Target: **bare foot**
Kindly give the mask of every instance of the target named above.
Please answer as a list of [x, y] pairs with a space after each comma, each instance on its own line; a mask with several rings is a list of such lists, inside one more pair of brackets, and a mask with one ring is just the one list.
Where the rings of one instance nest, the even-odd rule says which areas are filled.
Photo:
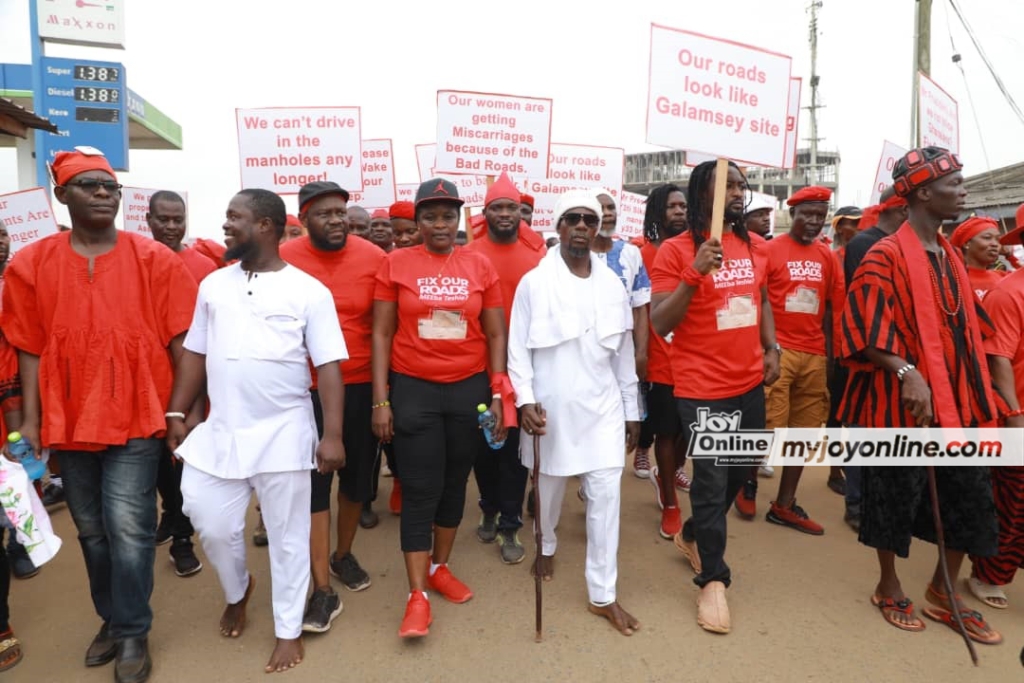
[[265, 669], [266, 673], [284, 672], [294, 667], [302, 662], [304, 655], [304, 649], [301, 638], [291, 639], [282, 639], [278, 638], [276, 642], [275, 648]]
[[227, 605], [220, 620], [220, 631], [222, 636], [234, 638], [238, 637], [243, 633], [246, 623], [246, 607], [255, 585], [255, 578], [250, 574], [247, 588], [242, 600], [237, 603]]
[[623, 635], [630, 636], [636, 631], [640, 629], [640, 622], [624, 610], [616, 601], [606, 606], [598, 606], [591, 604], [588, 607], [589, 611], [596, 615], [604, 617]]
[[541, 578], [545, 581], [552, 581], [554, 572], [554, 556], [539, 555], [535, 561], [531, 570], [531, 574], [536, 576], [539, 570]]

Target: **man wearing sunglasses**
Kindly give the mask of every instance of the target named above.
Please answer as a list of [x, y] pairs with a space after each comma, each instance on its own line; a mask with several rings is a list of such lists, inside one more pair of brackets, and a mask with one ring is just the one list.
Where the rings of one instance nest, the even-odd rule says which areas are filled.
[[20, 431], [36, 450], [51, 448], [60, 462], [67, 502], [76, 526], [89, 577], [91, 595], [102, 626], [85, 655], [86, 666], [102, 665], [116, 658], [115, 681], [137, 683], [148, 679], [151, 668], [147, 639], [153, 617], [149, 602], [153, 586], [156, 519], [156, 483], [173, 377], [172, 359], [179, 360], [197, 294], [197, 285], [180, 258], [167, 248], [144, 236], [118, 231], [114, 224], [122, 191], [108, 160], [93, 148], [58, 153], [51, 166], [56, 199], [67, 206], [73, 228], [25, 247], [7, 269], [0, 327], [17, 350], [24, 391], [24, 414]]
[[[591, 613], [607, 618], [622, 635], [631, 635], [640, 628], [639, 622], [619, 605], [616, 594], [623, 445], [631, 451], [639, 438], [638, 386], [632, 336], [633, 318], [628, 295], [617, 276], [590, 251], [601, 219], [601, 205], [592, 191], [569, 191], [559, 198], [554, 215], [561, 244], [524, 276], [515, 294], [510, 328], [508, 372], [522, 412], [521, 426], [529, 437], [522, 444], [522, 463], [529, 468], [539, 458], [538, 492], [541, 503], [538, 514], [543, 540], [533, 570], [545, 580], [553, 579], [556, 535], [566, 484], [571, 477], [580, 476], [585, 491], [587, 540], [585, 571]], [[541, 436], [541, 454], [534, 453], [534, 434]]]

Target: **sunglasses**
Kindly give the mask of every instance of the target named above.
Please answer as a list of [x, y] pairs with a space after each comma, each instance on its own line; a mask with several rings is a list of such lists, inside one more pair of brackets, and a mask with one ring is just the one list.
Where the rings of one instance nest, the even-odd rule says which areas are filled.
[[579, 224], [581, 221], [589, 228], [594, 228], [598, 226], [601, 220], [598, 216], [590, 214], [583, 214], [575, 212], [563, 214], [562, 219], [565, 222], [567, 226], [572, 227]]
[[95, 193], [101, 187], [109, 193], [120, 193], [123, 186], [115, 181], [111, 180], [86, 179], [78, 181], [66, 183], [66, 186], [74, 186], [79, 188], [88, 193]]

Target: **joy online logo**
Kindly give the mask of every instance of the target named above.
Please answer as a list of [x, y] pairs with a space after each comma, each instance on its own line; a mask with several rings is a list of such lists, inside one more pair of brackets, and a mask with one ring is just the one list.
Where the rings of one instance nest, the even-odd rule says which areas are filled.
[[770, 450], [772, 442], [772, 432], [765, 430], [741, 430], [742, 412], [738, 410], [731, 413], [720, 412], [712, 413], [710, 408], [701, 407], [697, 409], [696, 421], [690, 424], [692, 435], [688, 448], [688, 458], [714, 458], [717, 464], [744, 466], [759, 464]]

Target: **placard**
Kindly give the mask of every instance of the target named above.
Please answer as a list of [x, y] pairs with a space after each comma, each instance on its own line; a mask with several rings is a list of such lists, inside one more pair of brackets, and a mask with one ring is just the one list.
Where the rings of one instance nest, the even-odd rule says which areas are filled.
[[267, 189], [280, 194], [296, 194], [304, 184], [316, 181], [332, 181], [344, 188], [362, 188], [361, 138], [360, 109], [355, 107], [236, 109], [242, 187]]
[[402, 183], [396, 185], [396, 201], [403, 201], [414, 202], [420, 183]]
[[951, 96], [923, 73], [919, 73], [919, 92], [918, 111], [921, 146], [935, 146], [947, 149], [955, 154], [959, 154], [959, 135], [958, 104]]
[[897, 161], [907, 154], [908, 150], [894, 143], [888, 141], [884, 141], [881, 157], [876, 171], [876, 175], [871, 194], [870, 204], [873, 205], [880, 203], [880, 194], [889, 186], [893, 184], [892, 173], [894, 167]]
[[392, 141], [388, 139], [362, 140], [362, 172], [363, 182], [362, 191], [350, 191], [350, 203], [371, 209], [387, 208], [396, 201], [396, 193]]
[[793, 77], [790, 81], [790, 90], [786, 131], [786, 154], [783, 165], [784, 169], [795, 169], [796, 161], [798, 142], [798, 135], [802, 82], [802, 77]]
[[618, 206], [621, 198], [624, 173], [625, 154], [622, 148], [559, 143], [551, 143], [550, 148], [548, 179], [527, 179], [524, 183], [535, 200], [532, 222], [539, 229], [554, 229], [554, 212], [559, 196], [569, 190], [592, 188], [603, 188], [608, 190]]
[[57, 233], [59, 229], [45, 188], [34, 188], [0, 196], [0, 221], [6, 229], [10, 238], [10, 256], [14, 256], [20, 249], [43, 238]]
[[551, 122], [552, 100], [548, 99], [462, 91], [438, 91], [436, 170], [442, 173], [490, 175], [496, 176], [503, 172], [531, 177], [547, 177]]
[[468, 207], [482, 207], [488, 190], [487, 177], [482, 175], [443, 173], [438, 171], [435, 165], [436, 143], [414, 145], [421, 183], [433, 178], [442, 178], [453, 182], [457, 187], [460, 197]]
[[644, 220], [646, 212], [647, 196], [623, 190], [618, 206], [617, 234], [624, 239], [631, 239], [643, 235]]
[[674, 149], [688, 149], [749, 164], [780, 168], [785, 161], [787, 117], [791, 87], [791, 57], [726, 40], [652, 24], [646, 142]]
[[[122, 192], [122, 202], [121, 213], [124, 231], [152, 237], [146, 218], [152, 195], [159, 191], [158, 189], [129, 187], [123, 187]], [[187, 225], [187, 192], [174, 191], [185, 201], [186, 211], [186, 227]]]

